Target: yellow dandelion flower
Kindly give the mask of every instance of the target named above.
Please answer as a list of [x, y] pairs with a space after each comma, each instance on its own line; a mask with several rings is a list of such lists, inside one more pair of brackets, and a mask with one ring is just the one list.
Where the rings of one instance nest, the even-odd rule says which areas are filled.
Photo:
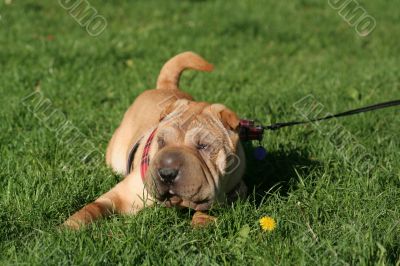
[[276, 227], [276, 222], [273, 218], [268, 216], [263, 216], [259, 221], [261, 228], [265, 231], [273, 231]]

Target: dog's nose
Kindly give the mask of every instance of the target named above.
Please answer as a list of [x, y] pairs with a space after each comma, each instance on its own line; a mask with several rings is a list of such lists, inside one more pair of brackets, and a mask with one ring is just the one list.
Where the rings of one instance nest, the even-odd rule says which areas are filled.
[[157, 170], [161, 179], [161, 181], [168, 183], [170, 183], [174, 181], [177, 176], [179, 172], [179, 170], [174, 168], [161, 168]]
[[179, 170], [181, 163], [180, 157], [179, 153], [173, 151], [169, 151], [165, 153], [164, 153], [159, 162], [158, 174], [161, 179], [161, 181], [169, 183], [173, 182], [179, 174]]

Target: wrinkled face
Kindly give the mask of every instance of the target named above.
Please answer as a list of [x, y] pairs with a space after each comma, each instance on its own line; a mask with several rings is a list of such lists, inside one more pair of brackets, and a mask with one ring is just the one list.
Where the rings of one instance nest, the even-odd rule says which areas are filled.
[[226, 187], [231, 175], [237, 175], [236, 170], [240, 162], [236, 154], [239, 138], [236, 131], [239, 122], [236, 115], [224, 106], [218, 104], [212, 105], [205, 103], [198, 103], [185, 100], [179, 100], [169, 108], [158, 127], [151, 147], [150, 158], [150, 165], [145, 178], [146, 187], [158, 201], [164, 202], [166, 206], [179, 206], [188, 207], [198, 210], [208, 210], [214, 202], [223, 200]]

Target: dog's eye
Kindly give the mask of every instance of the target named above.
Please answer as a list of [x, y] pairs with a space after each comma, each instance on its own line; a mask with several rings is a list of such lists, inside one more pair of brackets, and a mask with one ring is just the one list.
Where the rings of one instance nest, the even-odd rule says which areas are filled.
[[158, 138], [157, 140], [159, 148], [161, 148], [165, 146], [165, 142], [163, 138]]
[[209, 146], [206, 144], [199, 144], [201, 143], [197, 144], [196, 148], [199, 150], [203, 150], [207, 148]]

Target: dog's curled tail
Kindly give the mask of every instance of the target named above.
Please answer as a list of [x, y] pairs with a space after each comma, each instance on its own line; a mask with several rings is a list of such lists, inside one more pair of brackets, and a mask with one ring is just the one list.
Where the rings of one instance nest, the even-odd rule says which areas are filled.
[[182, 72], [186, 69], [195, 69], [195, 70], [211, 72], [213, 69], [213, 65], [209, 63], [204, 59], [198, 55], [192, 52], [184, 52], [175, 56], [165, 63], [160, 72], [157, 82], [157, 89], [178, 89], [179, 80]]

